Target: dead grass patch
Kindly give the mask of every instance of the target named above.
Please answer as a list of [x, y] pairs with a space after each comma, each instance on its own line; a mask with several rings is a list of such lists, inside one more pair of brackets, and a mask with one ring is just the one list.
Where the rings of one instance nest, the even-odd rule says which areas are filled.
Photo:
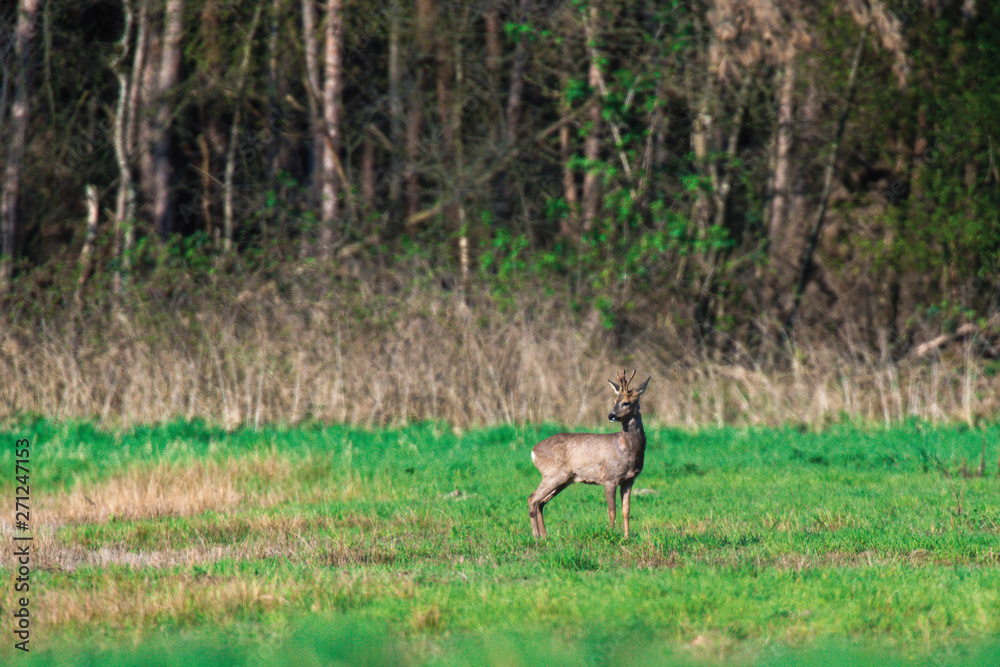
[[159, 463], [151, 467], [132, 466], [122, 474], [96, 483], [79, 482], [67, 493], [58, 495], [40, 503], [38, 520], [43, 524], [80, 523], [102, 523], [112, 519], [135, 520], [133, 519], [192, 516], [211, 510], [224, 510], [235, 506], [244, 500], [244, 495], [232, 470], [209, 461], [187, 464]]
[[310, 504], [325, 501], [354, 499], [373, 492], [378, 493], [381, 487], [363, 484], [361, 480], [348, 472], [327, 483], [305, 485], [301, 480], [316, 463], [311, 457], [295, 460], [275, 454], [234, 457], [221, 463], [211, 460], [177, 463], [162, 462], [152, 465], [131, 465], [120, 473], [99, 481], [78, 481], [71, 490], [40, 498], [36, 525], [52, 525], [102, 523], [112, 520], [130, 520], [171, 517], [190, 517], [212, 511], [225, 511], [244, 506], [263, 508], [284, 501]]

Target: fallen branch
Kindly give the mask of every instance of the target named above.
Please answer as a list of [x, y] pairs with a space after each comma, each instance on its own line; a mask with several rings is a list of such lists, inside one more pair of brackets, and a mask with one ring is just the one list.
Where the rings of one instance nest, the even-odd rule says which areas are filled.
[[966, 323], [959, 327], [955, 332], [948, 334], [944, 334], [919, 345], [914, 348], [913, 355], [917, 358], [923, 357], [954, 341], [966, 338], [969, 335], [978, 331], [978, 327], [972, 323]]

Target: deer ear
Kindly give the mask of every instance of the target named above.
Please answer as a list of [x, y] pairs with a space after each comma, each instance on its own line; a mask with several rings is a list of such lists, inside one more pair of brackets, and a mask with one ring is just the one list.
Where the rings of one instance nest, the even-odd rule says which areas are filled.
[[616, 393], [620, 392], [620, 386], [618, 385], [614, 382], [609, 379], [608, 381]]
[[645, 391], [648, 384], [651, 378], [651, 376], [647, 378], [647, 379], [637, 390], [638, 394], [640, 394], [640, 395]]

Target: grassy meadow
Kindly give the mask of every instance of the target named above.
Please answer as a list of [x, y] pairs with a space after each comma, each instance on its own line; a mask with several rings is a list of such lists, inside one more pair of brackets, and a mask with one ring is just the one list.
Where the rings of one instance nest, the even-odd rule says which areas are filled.
[[[911, 421], [890, 427], [841, 424], [822, 429], [745, 427], [689, 430], [649, 428], [646, 464], [633, 497], [631, 540], [608, 530], [602, 490], [580, 484], [567, 489], [545, 508], [550, 540], [538, 544], [531, 536], [525, 500], [540, 479], [527, 454], [535, 442], [561, 429], [554, 426], [501, 426], [460, 430], [434, 423], [383, 429], [317, 425], [228, 431], [194, 421], [103, 431], [88, 423], [24, 420], [5, 426], [1, 486], [8, 500], [15, 496], [13, 441], [31, 439], [31, 655], [23, 656], [9, 633], [0, 648], [0, 660], [12, 664], [230, 665], [417, 664], [825, 664], [983, 664], [1000, 659], [1000, 427], [933, 426]], [[8, 620], [16, 603], [13, 562], [6, 559], [1, 611]], [[9, 500], [4, 532], [12, 533], [13, 501]]]

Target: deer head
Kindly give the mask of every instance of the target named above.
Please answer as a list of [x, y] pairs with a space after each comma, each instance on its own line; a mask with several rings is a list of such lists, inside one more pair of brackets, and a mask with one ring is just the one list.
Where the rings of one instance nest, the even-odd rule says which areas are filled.
[[619, 383], [609, 380], [609, 383], [616, 392], [616, 400], [613, 408], [609, 415], [609, 421], [627, 422], [640, 412], [639, 400], [641, 395], [645, 390], [651, 378], [648, 378], [639, 388], [632, 388], [628, 386], [636, 373], [635, 368], [627, 379], [624, 368], [617, 376]]

